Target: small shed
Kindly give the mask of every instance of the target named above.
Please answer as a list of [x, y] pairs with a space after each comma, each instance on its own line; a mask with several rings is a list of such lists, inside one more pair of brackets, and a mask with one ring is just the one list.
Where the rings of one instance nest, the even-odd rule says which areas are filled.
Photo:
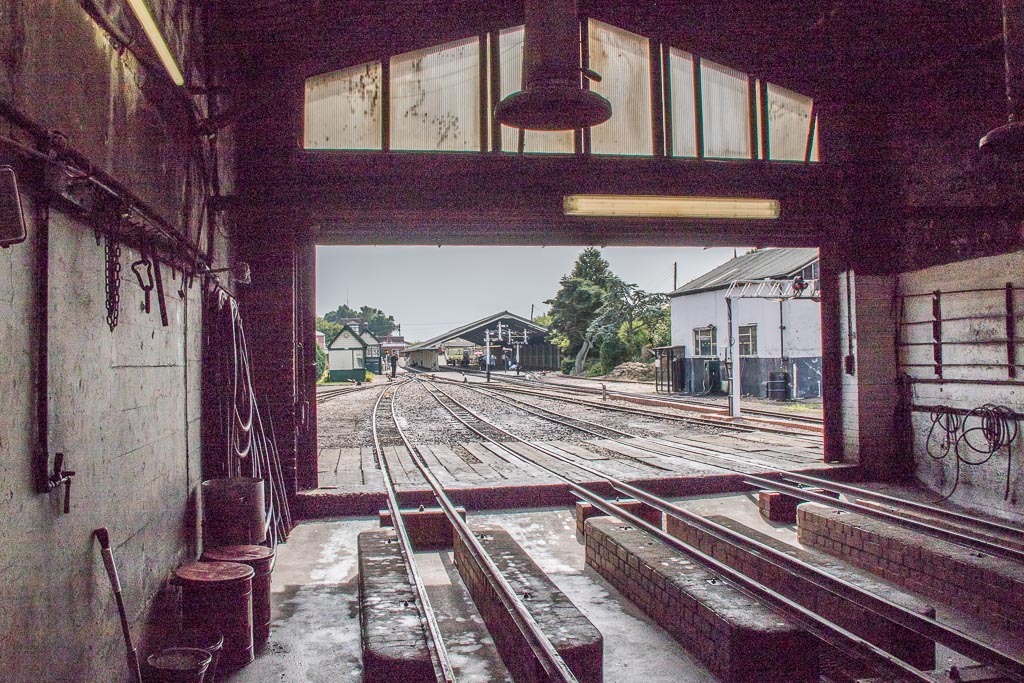
[[362, 382], [366, 380], [366, 342], [353, 328], [346, 324], [330, 343], [328, 348], [329, 358], [329, 381], [333, 382], [351, 380]]
[[368, 328], [364, 328], [361, 334], [361, 338], [365, 343], [365, 366], [367, 371], [377, 374], [381, 374], [381, 354], [382, 346], [380, 341]]

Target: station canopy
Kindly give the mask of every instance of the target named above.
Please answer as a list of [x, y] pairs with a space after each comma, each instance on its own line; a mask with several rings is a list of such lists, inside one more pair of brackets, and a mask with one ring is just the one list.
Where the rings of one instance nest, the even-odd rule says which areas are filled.
[[411, 352], [419, 350], [435, 350], [448, 345], [453, 340], [463, 340], [478, 346], [486, 346], [486, 336], [489, 330], [492, 334], [492, 345], [500, 325], [502, 329], [510, 329], [514, 335], [521, 335], [524, 330], [528, 332], [527, 343], [531, 344], [543, 342], [548, 334], [548, 329], [528, 319], [506, 311], [498, 313], [454, 329], [428, 340], [408, 346], [407, 352]]

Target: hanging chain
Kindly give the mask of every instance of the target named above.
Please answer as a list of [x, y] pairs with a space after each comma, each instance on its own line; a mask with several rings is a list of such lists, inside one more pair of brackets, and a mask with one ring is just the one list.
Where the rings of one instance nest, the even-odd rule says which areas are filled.
[[118, 323], [120, 301], [121, 267], [121, 248], [114, 238], [112, 230], [105, 235], [104, 249], [106, 268], [106, 281], [105, 285], [107, 321], [110, 331], [114, 330]]

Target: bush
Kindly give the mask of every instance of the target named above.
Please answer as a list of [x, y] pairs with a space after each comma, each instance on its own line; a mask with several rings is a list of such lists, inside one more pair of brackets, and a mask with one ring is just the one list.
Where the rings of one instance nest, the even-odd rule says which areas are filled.
[[365, 381], [368, 382], [372, 382], [375, 376], [371, 371], [366, 371], [365, 374]]
[[629, 351], [627, 345], [617, 336], [609, 336], [602, 345], [600, 351], [600, 364], [605, 375], [626, 359]]
[[324, 378], [327, 371], [327, 355], [321, 347], [317, 343], [315, 346], [315, 364], [317, 380], [318, 383], [324, 381]]
[[561, 369], [563, 374], [567, 375], [571, 375], [573, 371], [575, 363], [575, 359], [571, 357], [563, 358], [561, 362]]

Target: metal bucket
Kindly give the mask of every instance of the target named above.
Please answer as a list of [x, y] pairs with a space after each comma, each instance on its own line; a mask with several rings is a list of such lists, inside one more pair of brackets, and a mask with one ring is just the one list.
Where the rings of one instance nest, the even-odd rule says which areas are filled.
[[253, 568], [255, 573], [252, 584], [253, 624], [253, 637], [255, 653], [261, 653], [269, 640], [271, 617], [271, 573], [275, 552], [268, 547], [256, 545], [236, 545], [205, 549], [202, 556], [202, 561], [233, 562], [245, 564]]
[[168, 642], [167, 647], [190, 648], [196, 648], [204, 650], [211, 654], [212, 660], [202, 679], [202, 683], [216, 683], [217, 669], [224, 642], [224, 638], [219, 631], [205, 631], [200, 629], [180, 633]]
[[255, 571], [248, 565], [230, 562], [197, 562], [183, 565], [175, 571], [176, 582], [182, 587], [181, 601], [183, 625], [186, 629], [207, 632], [217, 632], [223, 635], [224, 641], [219, 667], [228, 670], [237, 669], [253, 661], [252, 579]]
[[262, 543], [266, 538], [264, 480], [244, 477], [208, 479], [202, 483], [203, 539], [203, 548], [233, 545]]
[[196, 648], [173, 647], [164, 649], [148, 657], [147, 662], [149, 669], [150, 679], [156, 683], [202, 683], [205, 674], [212, 660], [211, 654], [207, 650]]

